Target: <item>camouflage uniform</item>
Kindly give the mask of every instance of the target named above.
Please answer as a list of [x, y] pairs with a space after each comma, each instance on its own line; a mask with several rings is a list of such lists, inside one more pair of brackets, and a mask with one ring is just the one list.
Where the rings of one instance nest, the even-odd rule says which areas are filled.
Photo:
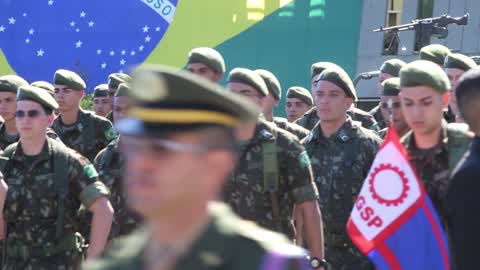
[[124, 165], [124, 159], [119, 150], [119, 137], [113, 141], [96, 156], [94, 164], [99, 174], [100, 179], [111, 191], [110, 201], [115, 211], [114, 214], [114, 218], [111, 230], [111, 238], [128, 234], [135, 229], [140, 221], [140, 218], [136, 215], [130, 212], [127, 208], [125, 195], [122, 180]]
[[372, 269], [366, 257], [360, 253], [350, 240], [346, 232], [346, 224], [356, 198], [367, 175], [381, 141], [373, 132], [362, 127], [348, 117], [345, 123], [335, 134], [328, 138], [323, 137], [320, 125], [315, 126], [310, 135], [301, 142], [304, 144], [311, 159], [315, 182], [318, 188], [320, 195], [319, 203], [322, 210], [324, 225], [324, 233], [326, 258], [335, 270]]
[[386, 128], [387, 128], [386, 124], [381, 113], [380, 105], [378, 105], [371, 110], [368, 113], [374, 117], [377, 123], [377, 125], [380, 130]]
[[[77, 269], [82, 258], [77, 246], [81, 241], [81, 236], [75, 234], [79, 229], [79, 218], [77, 211], [81, 204], [89, 208], [97, 198], [108, 195], [108, 190], [102, 183], [98, 181], [97, 174], [92, 164], [78, 153], [51, 139], [47, 139], [42, 152], [36, 156], [27, 156], [23, 153], [21, 143], [12, 154], [4, 170], [5, 180], [9, 188], [6, 197], [4, 211], [5, 222], [7, 226], [7, 259], [3, 266], [3, 270], [12, 269], [35, 269], [39, 270], [62, 269]], [[64, 210], [63, 226], [61, 235], [57, 236], [56, 226], [60, 212], [59, 207], [60, 205], [55, 180], [55, 176], [53, 151], [54, 147], [65, 152], [66, 157], [68, 181], [65, 199], [63, 204]]]
[[62, 124], [61, 115], [57, 117], [52, 125], [52, 129], [57, 133], [64, 144], [69, 147], [77, 151], [81, 154], [86, 157], [92, 162], [99, 151], [106, 147], [109, 143], [111, 141], [116, 138], [116, 133], [113, 128], [111, 122], [104, 118], [97, 116], [90, 112], [82, 110], [80, 109], [77, 123], [69, 125]]
[[293, 239], [294, 235], [294, 228], [292, 222], [292, 213], [294, 204], [318, 199], [318, 193], [312, 179], [312, 173], [309, 159], [304, 149], [299, 143], [295, 136], [263, 120], [259, 120], [257, 124], [254, 137], [248, 143], [242, 147], [237, 167], [227, 181], [224, 192], [224, 199], [240, 217], [253, 221], [265, 228], [279, 232], [278, 224], [274, 220], [272, 201], [269, 193], [264, 190], [264, 156], [263, 151], [264, 143], [276, 141], [277, 148], [278, 182], [277, 201], [280, 206], [281, 232]]
[[288, 122], [288, 120], [284, 118], [278, 117], [274, 117], [273, 121], [276, 125], [276, 126], [293, 134], [297, 136], [299, 140], [300, 140], [306, 137], [310, 132], [310, 131], [296, 124]]
[[111, 112], [109, 112], [106, 116], [107, 119], [112, 123], [114, 123], [113, 114], [112, 110]]
[[[371, 129], [375, 131], [379, 130], [377, 126], [374, 117], [369, 114], [357, 108], [354, 108], [346, 112], [354, 121], [360, 122], [364, 128]], [[301, 118], [297, 119], [294, 123], [300, 125], [308, 130], [312, 130], [314, 126], [318, 123], [319, 119], [316, 107], [313, 108], [306, 112]]]
[[423, 183], [426, 191], [434, 206], [438, 214], [442, 224], [446, 224], [447, 215], [446, 194], [450, 181], [450, 175], [454, 166], [450, 165], [451, 151], [448, 141], [452, 139], [449, 137], [448, 127], [446, 121], [442, 121], [441, 143], [430, 149], [419, 149], [416, 145], [412, 131], [408, 132], [401, 140], [407, 151], [410, 161]]

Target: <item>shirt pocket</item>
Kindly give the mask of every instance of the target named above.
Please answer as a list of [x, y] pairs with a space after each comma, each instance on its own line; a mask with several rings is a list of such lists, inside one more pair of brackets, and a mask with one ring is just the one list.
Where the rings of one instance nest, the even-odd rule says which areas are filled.
[[55, 217], [57, 213], [58, 201], [55, 184], [54, 173], [44, 174], [35, 176], [32, 180], [30, 184], [28, 189], [26, 189], [25, 195], [26, 201], [25, 205], [26, 205], [25, 209], [32, 218], [49, 219]]

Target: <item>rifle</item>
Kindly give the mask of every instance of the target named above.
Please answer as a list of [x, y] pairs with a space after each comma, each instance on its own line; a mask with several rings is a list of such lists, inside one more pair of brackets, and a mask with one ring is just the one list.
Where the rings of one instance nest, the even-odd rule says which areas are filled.
[[430, 38], [433, 36], [442, 39], [446, 38], [448, 35], [448, 31], [447, 26], [451, 24], [462, 25], [467, 25], [468, 23], [469, 13], [467, 13], [461, 17], [452, 17], [446, 14], [441, 16], [437, 17], [422, 19], [412, 20], [411, 23], [389, 27], [385, 27], [381, 26], [380, 28], [373, 30], [373, 32], [383, 32], [392, 33], [394, 36], [391, 41], [389, 45], [389, 50], [393, 46], [393, 42], [398, 39], [398, 32], [410, 30], [414, 30], [418, 33], [419, 37], [419, 48], [423, 47], [430, 44]]

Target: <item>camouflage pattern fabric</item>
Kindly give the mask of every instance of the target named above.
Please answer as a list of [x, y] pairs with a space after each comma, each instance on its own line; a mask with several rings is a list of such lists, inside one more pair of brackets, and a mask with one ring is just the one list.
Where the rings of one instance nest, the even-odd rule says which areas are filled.
[[352, 243], [346, 233], [346, 226], [353, 204], [374, 159], [382, 140], [371, 131], [364, 128], [349, 117], [343, 126], [334, 134], [328, 138], [323, 136], [320, 125], [315, 126], [310, 135], [302, 141], [306, 148], [311, 160], [314, 175], [314, 179], [320, 194], [319, 204], [322, 210], [324, 225], [324, 235], [327, 260], [335, 270], [373, 269], [368, 260]]
[[310, 132], [310, 131], [297, 124], [288, 122], [287, 118], [275, 117], [274, 118], [273, 122], [277, 125], [276, 126], [293, 134], [296, 135], [299, 140], [300, 140], [306, 137]]
[[294, 135], [278, 128], [272, 124], [260, 119], [257, 124], [254, 137], [245, 145], [240, 153], [237, 167], [227, 180], [224, 192], [224, 199], [240, 217], [253, 221], [263, 227], [271, 230], [278, 231], [277, 227], [273, 219], [272, 203], [268, 192], [264, 191], [264, 169], [262, 144], [269, 141], [276, 140], [279, 175], [278, 184], [278, 198], [282, 228], [282, 232], [293, 240], [294, 234], [294, 228], [292, 222], [292, 212], [294, 204], [318, 199], [318, 193], [312, 179], [312, 174], [309, 157]]
[[111, 231], [110, 238], [121, 236], [131, 233], [134, 229], [138, 227], [141, 218], [127, 209], [125, 193], [123, 186], [122, 179], [124, 169], [124, 159], [119, 152], [119, 137], [117, 139], [113, 141], [96, 156], [94, 164], [99, 174], [99, 178], [110, 190], [111, 194], [109, 199], [114, 209], [114, 219]]
[[381, 130], [382, 129], [387, 128], [386, 124], [381, 113], [380, 106], [381, 105], [378, 105], [371, 110], [368, 113], [374, 117], [377, 123], [378, 128]]
[[[50, 250], [63, 240], [56, 238], [56, 224], [59, 204], [54, 181], [52, 145], [56, 142], [48, 138], [42, 151], [38, 156], [25, 156], [20, 143], [4, 171], [5, 180], [9, 188], [6, 197], [4, 215], [7, 226], [7, 259], [3, 266], [3, 270], [16, 269], [32, 269], [39, 270], [62, 269], [78, 269], [81, 256], [78, 250], [71, 248], [61, 249], [56, 253], [46, 257], [44, 249]], [[82, 203], [88, 207], [98, 198], [108, 195], [108, 190], [102, 183], [98, 181], [97, 174], [90, 162], [76, 152], [63, 146], [62, 150], [67, 151], [68, 177], [68, 192], [64, 203], [65, 209], [65, 214], [63, 230], [63, 235], [72, 235], [78, 231], [79, 221], [77, 211]]]
[[[109, 143], [111, 141], [116, 138], [116, 133], [111, 123], [105, 118], [94, 115], [91, 112], [80, 110], [77, 123], [70, 125], [64, 125], [61, 120], [61, 116], [57, 117], [52, 125], [52, 129], [57, 133], [63, 143], [67, 146], [77, 151], [92, 162], [99, 151], [106, 147]], [[93, 134], [93, 138], [89, 138], [89, 134]]]
[[[351, 120], [355, 121], [360, 122], [363, 127], [369, 129], [376, 131], [380, 130], [376, 124], [375, 119], [371, 115], [364, 111], [357, 108], [353, 108], [346, 113], [353, 119]], [[294, 123], [300, 125], [308, 130], [312, 130], [319, 120], [316, 107], [315, 107], [306, 112], [301, 118], [297, 119]]]

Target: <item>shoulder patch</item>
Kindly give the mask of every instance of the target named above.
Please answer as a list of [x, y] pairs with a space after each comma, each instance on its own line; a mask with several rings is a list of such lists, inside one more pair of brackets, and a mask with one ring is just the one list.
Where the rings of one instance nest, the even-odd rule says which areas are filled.
[[306, 151], [303, 151], [303, 152], [299, 154], [297, 158], [301, 167], [304, 168], [310, 167], [311, 163], [310, 159]]
[[109, 128], [109, 129], [104, 132], [104, 134], [106, 138], [106, 139], [110, 141], [115, 139], [116, 137], [117, 139], [117, 134], [116, 130], [112, 127]]
[[86, 174], [88, 178], [94, 178], [98, 177], [98, 173], [95, 168], [93, 164], [90, 164], [83, 167], [83, 169], [84, 173]]

